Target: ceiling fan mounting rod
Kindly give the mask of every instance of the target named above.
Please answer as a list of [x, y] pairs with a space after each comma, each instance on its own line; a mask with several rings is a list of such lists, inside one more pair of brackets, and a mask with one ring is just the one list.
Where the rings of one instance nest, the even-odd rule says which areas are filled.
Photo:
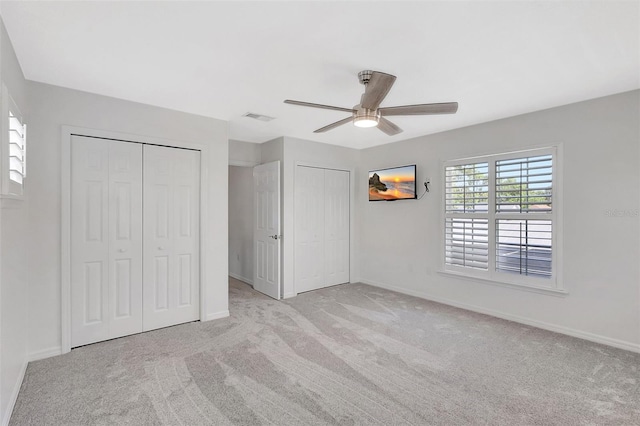
[[369, 82], [374, 71], [370, 70], [363, 70], [358, 73], [359, 82], [364, 85], [367, 85]]

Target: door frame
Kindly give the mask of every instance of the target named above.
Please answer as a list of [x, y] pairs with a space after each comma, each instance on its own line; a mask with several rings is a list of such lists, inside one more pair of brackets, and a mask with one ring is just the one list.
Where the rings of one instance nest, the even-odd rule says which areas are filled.
[[[283, 250], [282, 237], [283, 233], [282, 206], [283, 197], [282, 190], [282, 164], [281, 160], [273, 160], [253, 166], [252, 187], [252, 196], [254, 200], [253, 210], [252, 208], [253, 224], [253, 266], [254, 270], [252, 280], [253, 280], [252, 287], [257, 291], [280, 301], [283, 297], [282, 289], [283, 275]], [[275, 234], [279, 236], [276, 240], [278, 259], [277, 265], [278, 270], [277, 285], [277, 297], [264, 292], [259, 288], [257, 274], [259, 269], [257, 264], [258, 260], [256, 232], [257, 224], [257, 216], [258, 204], [256, 194], [256, 183], [255, 168], [273, 163], [277, 163], [277, 167], [278, 181], [276, 186], [278, 191], [277, 213], [278, 229]]]
[[295, 161], [293, 189], [292, 197], [293, 201], [292, 210], [293, 214], [292, 221], [292, 237], [290, 241], [292, 245], [292, 251], [293, 255], [292, 262], [292, 278], [293, 284], [292, 286], [293, 294], [287, 295], [282, 291], [283, 298], [296, 297], [298, 293], [295, 283], [295, 269], [296, 265], [295, 254], [295, 223], [296, 219], [295, 202], [295, 186], [297, 183], [298, 166], [325, 169], [343, 171], [349, 172], [349, 284], [355, 281], [356, 274], [355, 231], [355, 217], [354, 213], [355, 209], [356, 181], [355, 168], [323, 163], [317, 163], [305, 161]]
[[208, 319], [206, 315], [206, 273], [205, 262], [201, 261], [206, 258], [206, 239], [207, 223], [201, 219], [208, 217], [208, 204], [207, 190], [208, 166], [207, 161], [203, 161], [209, 154], [206, 144], [179, 141], [155, 137], [72, 126], [63, 125], [61, 131], [61, 273], [61, 354], [71, 352], [71, 140], [72, 136], [80, 136], [170, 147], [190, 149], [200, 151], [200, 233], [199, 237], [200, 251], [200, 282], [199, 295], [200, 299], [199, 318], [202, 322]]

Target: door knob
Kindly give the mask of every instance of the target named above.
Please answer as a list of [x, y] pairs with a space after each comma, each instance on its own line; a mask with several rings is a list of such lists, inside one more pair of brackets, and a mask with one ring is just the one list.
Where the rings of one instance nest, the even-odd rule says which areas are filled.
[[117, 251], [120, 253], [122, 253], [126, 252], [126, 249], [122, 248]]
[[162, 246], [158, 246], [158, 250], [163, 250], [166, 249]]
[[270, 235], [269, 237], [274, 239], [277, 240], [282, 238], [282, 235]]

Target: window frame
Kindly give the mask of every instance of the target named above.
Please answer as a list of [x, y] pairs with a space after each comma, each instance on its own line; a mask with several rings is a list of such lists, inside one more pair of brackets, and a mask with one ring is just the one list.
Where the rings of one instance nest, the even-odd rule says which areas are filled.
[[[440, 210], [441, 217], [440, 224], [441, 239], [439, 249], [441, 259], [440, 263], [441, 273], [458, 277], [531, 290], [561, 294], [567, 294], [562, 281], [562, 144], [551, 146], [535, 147], [529, 149], [448, 160], [441, 163], [442, 191]], [[498, 271], [496, 267], [496, 221], [501, 219], [530, 220], [550, 220], [552, 225], [551, 242], [552, 246], [551, 267], [551, 274], [550, 278], [521, 275]], [[542, 155], [552, 155], [552, 193], [551, 198], [552, 212], [517, 212], [496, 212], [496, 161], [533, 157]], [[446, 221], [450, 218], [475, 218], [488, 220], [488, 268], [485, 270], [446, 264]], [[488, 207], [486, 212], [466, 212], [446, 213], [446, 171], [448, 167], [482, 163], [488, 163]]]
[[[26, 164], [27, 160], [26, 156], [26, 125], [24, 122], [24, 116], [7, 90], [6, 85], [2, 84], [1, 89], [1, 104], [0, 113], [2, 116], [0, 127], [1, 136], [0, 141], [1, 145], [0, 150], [0, 160], [2, 163], [0, 169], [1, 176], [0, 179], [0, 198], [21, 201], [25, 198]], [[10, 179], [10, 140], [9, 111], [19, 121], [24, 128], [25, 134], [24, 133], [25, 143], [23, 157], [23, 179], [22, 184]]]

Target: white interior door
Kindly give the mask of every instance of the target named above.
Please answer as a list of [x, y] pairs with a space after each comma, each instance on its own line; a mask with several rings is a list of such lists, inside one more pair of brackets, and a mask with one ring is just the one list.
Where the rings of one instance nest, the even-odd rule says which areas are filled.
[[303, 292], [325, 287], [325, 270], [324, 266], [325, 246], [324, 240], [325, 236], [324, 223], [325, 212], [324, 179], [325, 169], [299, 166], [296, 169], [295, 190], [295, 274], [295, 286], [296, 292]]
[[146, 331], [199, 319], [199, 268], [200, 155], [199, 151], [148, 145], [144, 145], [144, 245], [143, 262], [144, 274], [143, 329]]
[[280, 250], [281, 246], [280, 221], [280, 161], [275, 161], [254, 167], [253, 173], [255, 208], [254, 231], [254, 257], [255, 261], [254, 274], [254, 289], [263, 293], [275, 299], [280, 299]]
[[75, 347], [142, 331], [142, 145], [124, 142], [73, 136], [71, 142], [71, 298], [72, 323], [71, 346]]
[[349, 194], [350, 186], [349, 182], [350, 173], [346, 171], [326, 169], [324, 175], [324, 260], [325, 287], [349, 282], [349, 265], [350, 225], [349, 221], [350, 215]]

